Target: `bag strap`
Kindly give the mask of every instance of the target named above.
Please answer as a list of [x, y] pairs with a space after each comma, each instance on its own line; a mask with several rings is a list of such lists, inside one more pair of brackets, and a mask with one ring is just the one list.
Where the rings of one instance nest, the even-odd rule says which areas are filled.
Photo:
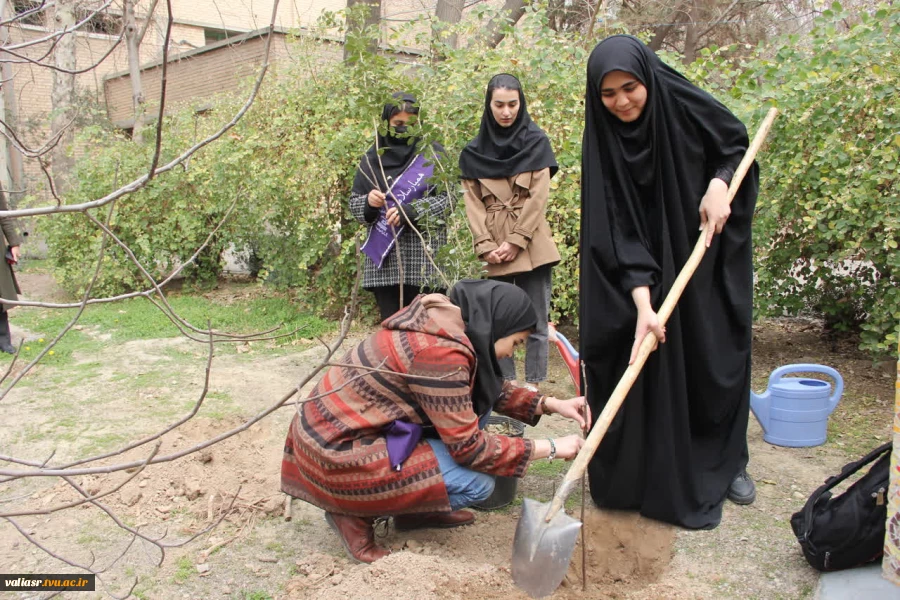
[[804, 528], [797, 537], [800, 544], [807, 543], [815, 554], [815, 548], [809, 539], [814, 515], [814, 507], [822, 495], [870, 463], [873, 462], [892, 449], [892, 442], [887, 442], [869, 453], [857, 461], [846, 464], [839, 475], [829, 477], [824, 484], [814, 491], [805, 504], [802, 510], [804, 518]]
[[828, 488], [833, 487], [869, 463], [874, 461], [887, 451], [892, 448], [892, 442], [887, 442], [857, 461], [848, 464], [843, 467], [840, 474], [836, 476], [829, 477], [825, 483], [830, 484]]

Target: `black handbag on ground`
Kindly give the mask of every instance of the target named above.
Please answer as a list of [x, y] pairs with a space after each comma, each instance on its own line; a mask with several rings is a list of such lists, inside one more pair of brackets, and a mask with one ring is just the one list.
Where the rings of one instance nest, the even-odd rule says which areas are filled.
[[[791, 526], [801, 546], [804, 556], [811, 566], [821, 571], [834, 571], [862, 565], [878, 559], [883, 555], [886, 526], [890, 463], [892, 444], [888, 442], [857, 461], [844, 465], [840, 474], [831, 477], [811, 495], [802, 510], [792, 515]], [[833, 497], [830, 490], [874, 461], [868, 472], [841, 494]]]

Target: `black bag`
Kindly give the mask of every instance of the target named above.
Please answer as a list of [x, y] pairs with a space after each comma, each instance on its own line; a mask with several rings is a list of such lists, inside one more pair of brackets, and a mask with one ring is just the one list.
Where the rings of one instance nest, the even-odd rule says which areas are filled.
[[[854, 567], [876, 560], [883, 555], [887, 513], [886, 499], [889, 486], [889, 470], [892, 445], [888, 442], [857, 461], [844, 466], [839, 475], [831, 477], [812, 494], [801, 511], [794, 513], [791, 519], [791, 526], [801, 546], [804, 556], [811, 566], [821, 571], [832, 571]], [[877, 460], [870, 470], [843, 493], [833, 498], [830, 490], [867, 465]]]

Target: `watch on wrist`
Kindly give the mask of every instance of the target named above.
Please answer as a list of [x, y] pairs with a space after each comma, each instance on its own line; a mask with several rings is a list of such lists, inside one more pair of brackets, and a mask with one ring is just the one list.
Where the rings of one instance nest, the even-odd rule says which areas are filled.
[[550, 452], [548, 456], [548, 460], [551, 461], [555, 458], [557, 450], [556, 447], [554, 440], [552, 438], [548, 438], [548, 440], [550, 444]]

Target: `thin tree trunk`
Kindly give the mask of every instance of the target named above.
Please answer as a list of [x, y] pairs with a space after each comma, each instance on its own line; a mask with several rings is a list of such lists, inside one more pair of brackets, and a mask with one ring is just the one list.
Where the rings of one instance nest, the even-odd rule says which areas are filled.
[[[354, 51], [347, 43], [347, 38], [354, 34], [358, 35], [373, 27], [377, 27], [380, 22], [381, 10], [381, 0], [348, 0], [347, 5], [348, 12], [354, 12], [353, 7], [359, 5], [367, 5], [368, 9], [365, 14], [365, 17], [362, 23], [358, 23], [348, 22], [348, 29], [344, 47], [343, 60], [346, 61], [355, 60]], [[367, 43], [367, 51], [375, 53], [378, 48], [378, 40], [380, 36], [376, 36]]]
[[699, 0], [692, 0], [689, 20], [686, 25], [683, 57], [682, 62], [686, 65], [690, 64], [696, 59], [698, 40], [699, 40], [697, 24], [700, 18]]
[[134, 0], [124, 0], [124, 14], [125, 34], [128, 56], [129, 71], [133, 97], [133, 130], [132, 139], [139, 144], [143, 141], [142, 131], [144, 120], [145, 99], [142, 88], [139, 48], [140, 41], [134, 9]]
[[[485, 28], [484, 38], [489, 47], [496, 47], [504, 39], [505, 35], [503, 28], [505, 22], [510, 21], [514, 24], [523, 16], [526, 6], [526, 0], [505, 0], [504, 5], [501, 10], [501, 14], [496, 18], [491, 20]], [[473, 40], [477, 39], [477, 35]]]
[[658, 52], [661, 48], [666, 38], [673, 28], [673, 25], [667, 25], [660, 26], [653, 29], [653, 34], [647, 46], [655, 52]]
[[[449, 25], [457, 24], [461, 19], [464, 4], [463, 0], [437, 0], [435, 12], [435, 17], [440, 21]], [[447, 45], [455, 49], [458, 43], [457, 34], [453, 33], [446, 38]]]
[[[10, 178], [7, 195], [11, 210], [17, 208], [19, 199], [23, 195], [24, 185], [24, 167], [22, 155], [12, 142], [7, 139], [5, 156], [9, 159], [7, 166]], [[18, 122], [18, 114], [12, 67], [11, 63], [3, 62], [0, 66], [0, 82], [1, 80], [3, 110], [2, 115], [4, 122], [11, 127], [16, 127]], [[6, 0], [2, 0], [2, 5], [0, 12], [0, 20], [7, 20], [13, 16], [14, 10], [10, 2]], [[0, 46], [5, 46], [9, 40], [9, 26], [4, 26], [0, 32]]]
[[[58, 194], [64, 194], [69, 188], [69, 178], [74, 162], [70, 154], [74, 136], [71, 124], [74, 115], [75, 79], [74, 74], [54, 70], [52, 77], [51, 104], [53, 112], [51, 122], [51, 131], [54, 135], [66, 129], [52, 153], [52, 170], [54, 185]], [[57, 31], [68, 30], [60, 37], [54, 53], [55, 66], [60, 69], [76, 70], [76, 58], [75, 35], [72, 29], [75, 23], [74, 0], [57, 0], [54, 6], [53, 25]]]
[[690, 8], [678, 1], [664, 20], [665, 24], [653, 28], [653, 35], [648, 43], [648, 47], [657, 53], [661, 48], [667, 37], [677, 26], [676, 24], [684, 23], [687, 18], [687, 10]]

